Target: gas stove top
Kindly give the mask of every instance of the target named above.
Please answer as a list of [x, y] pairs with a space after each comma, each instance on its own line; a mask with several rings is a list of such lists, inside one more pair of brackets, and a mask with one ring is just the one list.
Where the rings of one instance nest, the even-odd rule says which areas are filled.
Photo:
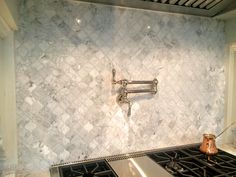
[[118, 177], [114, 171], [112, 169], [108, 163], [104, 160], [100, 160], [98, 161], [85, 163], [81, 163], [72, 165], [66, 166], [61, 167], [59, 171], [61, 177], [99, 177], [97, 176], [104, 177]]
[[174, 176], [179, 177], [231, 177], [236, 176], [236, 157], [230, 154], [220, 150], [218, 154], [214, 156], [207, 156], [199, 151], [199, 146], [192, 146], [194, 147], [182, 148], [178, 148], [166, 151], [147, 153], [148, 156]]
[[214, 156], [207, 156], [199, 151], [199, 144], [195, 144], [193, 145], [183, 146], [165, 149], [157, 150], [146, 151], [129, 154], [120, 155], [78, 162], [67, 164], [62, 164], [53, 166], [50, 170], [51, 174], [51, 177], [172, 177], [236, 177], [236, 157], [221, 150], [220, 149], [218, 154]]

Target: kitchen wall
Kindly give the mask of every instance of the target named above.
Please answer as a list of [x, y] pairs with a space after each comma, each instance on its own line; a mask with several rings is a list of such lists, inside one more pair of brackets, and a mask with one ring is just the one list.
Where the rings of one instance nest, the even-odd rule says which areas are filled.
[[[15, 0], [10, 0], [6, 2], [3, 0], [0, 3], [0, 33], [1, 31], [0, 38], [0, 177], [3, 169], [7, 171], [14, 169], [17, 163], [18, 156], [17, 152], [16, 117], [16, 99], [15, 90], [16, 86], [15, 75], [15, 57], [14, 53], [15, 49], [14, 40], [14, 32], [12, 32], [18, 28], [15, 22], [16, 15], [16, 9], [17, 5]], [[14, 12], [15, 16], [11, 16]]]
[[[226, 96], [225, 103], [226, 101], [225, 108], [226, 108], [225, 115], [225, 127], [235, 121], [236, 121], [236, 116], [235, 118], [236, 112], [236, 44], [236, 31], [234, 30], [236, 27], [236, 10], [234, 11], [230, 11], [227, 13], [220, 15], [216, 18], [225, 20], [226, 43], [228, 51], [228, 59], [226, 63], [226, 68], [225, 72], [226, 76], [226, 89], [225, 96]], [[233, 135], [232, 131], [226, 131], [223, 135], [224, 142], [228, 144], [232, 144], [234, 135]]]
[[[236, 72], [236, 50], [234, 53], [234, 72], [235, 70], [234, 74], [235, 72], [234, 79], [234, 88], [233, 86], [234, 90], [233, 97], [234, 98], [233, 103], [233, 113], [232, 116], [233, 114], [232, 120], [235, 121], [236, 121], [236, 116], [235, 118], [236, 112], [236, 76], [235, 78]], [[232, 135], [235, 137], [236, 137], [236, 135]], [[236, 129], [236, 126], [233, 127]]]
[[[16, 127], [16, 107], [15, 82], [15, 71], [14, 48], [14, 32], [9, 32], [6, 38], [0, 40], [0, 76], [1, 74], [0, 81], [0, 124], [0, 136], [2, 141], [0, 144], [0, 163], [3, 156], [5, 156], [5, 160], [4, 164], [7, 169], [11, 166], [15, 166], [17, 162], [17, 150]], [[1, 148], [1, 144], [3, 148], [4, 153]], [[1, 163], [0, 168], [2, 168]]]
[[[3, 77], [4, 79], [3, 74], [3, 66], [2, 68], [3, 64], [3, 58], [2, 60], [3, 56], [3, 41], [4, 40], [0, 39], [0, 83], [3, 83]], [[2, 115], [1, 115], [3, 111], [3, 101], [4, 100], [0, 99], [0, 125], [2, 125]], [[3, 87], [0, 87], [0, 98], [3, 98]], [[2, 127], [0, 130], [0, 136], [2, 140]]]
[[[96, 157], [183, 144], [199, 142], [203, 133], [207, 132], [218, 133], [222, 129], [224, 113], [225, 70], [224, 66], [225, 46], [224, 23], [213, 19], [191, 16], [162, 13], [67, 1], [53, 0], [20, 0], [20, 18], [19, 30], [16, 35], [17, 109], [18, 131], [18, 146], [19, 166], [28, 169], [43, 169], [54, 163], [79, 160]], [[127, 105], [119, 106], [116, 102], [116, 92], [120, 86], [111, 86], [111, 71], [114, 67], [117, 71], [117, 79], [153, 80], [156, 76], [159, 82], [157, 95], [132, 95], [132, 117], [126, 117]]]
[[226, 38], [226, 39], [229, 44], [236, 43], [236, 33], [234, 29], [236, 28], [236, 17], [232, 17], [228, 19], [225, 20], [227, 20], [225, 25], [226, 35], [227, 33]]
[[8, 8], [9, 8], [9, 10], [11, 13], [13, 20], [14, 18], [15, 23], [18, 23], [18, 17], [19, 19], [18, 12], [18, 1], [16, 0], [5, 0], [6, 3]]

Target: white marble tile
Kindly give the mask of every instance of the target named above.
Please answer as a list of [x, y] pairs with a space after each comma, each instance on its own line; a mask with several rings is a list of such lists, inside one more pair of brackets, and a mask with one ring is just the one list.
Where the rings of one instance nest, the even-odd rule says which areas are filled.
[[[47, 169], [51, 164], [109, 155], [189, 143], [199, 142], [203, 133], [207, 132], [218, 133], [223, 126], [224, 108], [225, 75], [224, 67], [225, 45], [224, 22], [212, 19], [192, 16], [168, 14], [155, 12], [75, 2], [71, 2], [55, 0], [20, 0], [20, 17], [19, 30], [16, 35], [17, 115], [18, 122], [19, 168], [31, 170], [36, 169]], [[116, 93], [119, 87], [112, 87], [111, 80], [111, 71], [113, 67], [117, 69], [117, 79], [124, 79], [151, 80], [156, 77], [159, 81], [158, 92], [156, 96], [142, 95], [133, 96], [132, 117], [126, 117], [127, 105], [120, 107], [116, 102]]]

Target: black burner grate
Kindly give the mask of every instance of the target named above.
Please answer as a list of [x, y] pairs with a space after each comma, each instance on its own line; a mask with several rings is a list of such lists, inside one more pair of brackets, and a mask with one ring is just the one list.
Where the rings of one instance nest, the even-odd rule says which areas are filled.
[[214, 156], [209, 157], [199, 151], [199, 146], [192, 146], [194, 147], [183, 148], [157, 152], [147, 154], [150, 158], [156, 162], [168, 171], [171, 175], [178, 177], [236, 177], [236, 160], [235, 156], [220, 150], [218, 154]]
[[61, 167], [59, 169], [60, 173], [60, 177], [118, 177], [116, 174], [105, 160], [101, 160], [99, 161], [91, 162], [79, 164], [70, 165]]

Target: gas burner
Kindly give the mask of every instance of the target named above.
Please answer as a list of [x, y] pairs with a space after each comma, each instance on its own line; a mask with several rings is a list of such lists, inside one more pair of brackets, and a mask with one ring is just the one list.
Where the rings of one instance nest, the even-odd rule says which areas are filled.
[[212, 160], [212, 156], [206, 155], [206, 160], [210, 162], [212, 161], [211, 158]]
[[73, 165], [63, 166], [59, 168], [60, 170], [60, 177], [117, 177], [116, 173], [114, 172], [108, 163], [104, 160], [98, 160], [100, 161], [81, 163], [75, 164]]
[[184, 170], [180, 165], [176, 164], [176, 165], [172, 167], [173, 166], [170, 166], [166, 165], [165, 168], [168, 172], [172, 173], [177, 172], [175, 171], [182, 172]]
[[183, 171], [183, 168], [178, 164], [179, 158], [178, 154], [176, 152], [175, 155], [173, 158], [170, 158], [170, 162], [167, 163], [165, 167], [166, 170], [172, 173], [176, 171], [180, 172]]
[[207, 161], [205, 162], [207, 163], [211, 166], [213, 166], [217, 164], [217, 161], [213, 158], [215, 157], [211, 156], [206, 155], [206, 159], [203, 161]]

